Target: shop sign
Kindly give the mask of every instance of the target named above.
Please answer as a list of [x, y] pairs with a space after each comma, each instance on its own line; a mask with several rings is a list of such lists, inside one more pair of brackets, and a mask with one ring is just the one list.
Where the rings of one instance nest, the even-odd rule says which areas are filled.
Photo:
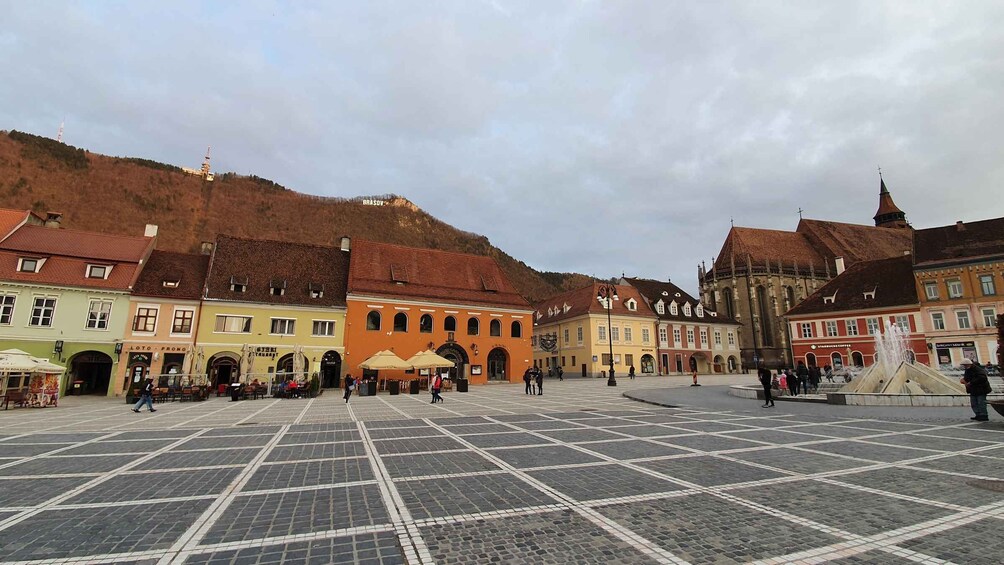
[[259, 357], [266, 357], [274, 359], [277, 355], [277, 348], [274, 346], [259, 346], [253, 348], [252, 352], [254, 356]]
[[970, 348], [975, 347], [975, 343], [972, 341], [968, 341], [964, 342], [954, 342], [940, 343], [936, 343], [935, 346], [941, 348]]
[[155, 351], [170, 352], [175, 352], [186, 353], [190, 346], [169, 346], [157, 347], [149, 345], [130, 345], [127, 349], [127, 351], [142, 352], [151, 352]]
[[151, 362], [151, 356], [147, 353], [141, 353], [133, 352], [129, 354], [128, 361], [128, 366], [138, 365], [142, 365], [149, 366]]
[[822, 344], [818, 345], [814, 344], [809, 347], [812, 349], [824, 349], [828, 348], [837, 349], [847, 349], [853, 347], [849, 344]]

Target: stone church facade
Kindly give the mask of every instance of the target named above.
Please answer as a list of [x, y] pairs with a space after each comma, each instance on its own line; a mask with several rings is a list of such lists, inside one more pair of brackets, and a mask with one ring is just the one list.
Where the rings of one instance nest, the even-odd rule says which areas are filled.
[[903, 212], [895, 205], [884, 181], [880, 180], [879, 208], [874, 217], [875, 226], [870, 226], [801, 218], [794, 232], [733, 226], [716, 258], [712, 259], [710, 268], [703, 263], [699, 268], [699, 282], [704, 304], [728, 318], [734, 318], [741, 323], [742, 368], [754, 369], [758, 360], [773, 369], [792, 366], [790, 338], [783, 315], [853, 263], [910, 254], [912, 246], [912, 231]]

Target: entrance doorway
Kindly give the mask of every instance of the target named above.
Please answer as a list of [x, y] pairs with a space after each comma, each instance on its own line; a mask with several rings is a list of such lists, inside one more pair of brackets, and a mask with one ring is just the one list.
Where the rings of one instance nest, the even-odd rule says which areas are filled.
[[681, 373], [683, 373], [683, 364], [682, 355], [680, 354], [676, 354], [676, 372]]
[[501, 348], [495, 348], [490, 351], [487, 360], [487, 377], [489, 381], [504, 381], [508, 380], [507, 373], [507, 362], [508, 356], [506, 351]]
[[320, 364], [321, 384], [322, 388], [340, 388], [341, 384], [340, 370], [341, 368], [341, 358], [338, 352], [332, 351], [327, 351], [323, 356]]
[[75, 356], [71, 361], [70, 393], [75, 394], [107, 394], [112, 370], [112, 359], [107, 354], [96, 351], [85, 351]]
[[648, 354], [646, 354], [641, 357], [641, 372], [644, 374], [650, 374], [655, 372], [654, 366], [655, 362], [653, 356]]
[[459, 378], [465, 378], [466, 374], [465, 365], [469, 363], [469, 358], [465, 349], [456, 343], [448, 343], [439, 347], [435, 352], [439, 355], [454, 362], [456, 366], [449, 368], [449, 375], [451, 380], [455, 380]]
[[228, 352], [215, 354], [209, 361], [207, 372], [214, 387], [218, 387], [221, 385], [228, 385], [238, 377], [238, 358], [237, 354]]

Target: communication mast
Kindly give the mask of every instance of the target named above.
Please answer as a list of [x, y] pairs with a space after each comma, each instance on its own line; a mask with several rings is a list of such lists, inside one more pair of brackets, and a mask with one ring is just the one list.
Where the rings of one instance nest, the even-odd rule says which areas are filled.
[[65, 122], [65, 118], [64, 118], [59, 127], [59, 129], [57, 135], [57, 142], [62, 143], [62, 139], [64, 128]]

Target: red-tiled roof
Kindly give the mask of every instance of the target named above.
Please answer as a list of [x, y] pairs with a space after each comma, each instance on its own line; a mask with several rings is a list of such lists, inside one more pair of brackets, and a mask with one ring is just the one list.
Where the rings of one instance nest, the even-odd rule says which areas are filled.
[[[188, 254], [154, 250], [139, 276], [133, 290], [134, 295], [196, 300], [201, 297], [209, 265], [209, 255]], [[172, 283], [165, 286], [165, 282]]]
[[[697, 317], [696, 308], [700, 302], [671, 282], [637, 278], [630, 278], [624, 277], [625, 281], [636, 288], [645, 299], [652, 311], [659, 319], [688, 322], [739, 324], [734, 320], [726, 317], [704, 307], [704, 317]], [[660, 299], [665, 304], [663, 314], [659, 314], [656, 305]], [[673, 315], [669, 306], [674, 300], [678, 306], [677, 314]], [[686, 315], [683, 308], [684, 304], [690, 304], [692, 309], [690, 317]]]
[[890, 193], [884, 183], [884, 180], [880, 180], [880, 202], [879, 207], [875, 215], [875, 219], [888, 214], [903, 214], [902, 210], [898, 208], [894, 202]]
[[[89, 261], [72, 257], [48, 256], [38, 273], [18, 272], [18, 259], [26, 256], [43, 258], [45, 255], [0, 250], [0, 280], [49, 285], [80, 287], [121, 290], [129, 290], [139, 267], [138, 263], [126, 262]], [[112, 264], [113, 268], [107, 279], [86, 278], [86, 271], [88, 263]]]
[[715, 262], [716, 269], [731, 269], [732, 256], [737, 267], [745, 266], [748, 258], [756, 265], [762, 265], [769, 261], [774, 264], [781, 260], [787, 268], [796, 262], [802, 269], [814, 265], [821, 270], [825, 268], [825, 260], [802, 233], [778, 230], [738, 227], [732, 227]]
[[[207, 279], [207, 298], [214, 299], [273, 304], [328, 307], [345, 305], [346, 283], [349, 261], [347, 254], [334, 247], [306, 244], [219, 236], [216, 241]], [[230, 289], [233, 280], [247, 286], [244, 292], [236, 292]], [[282, 295], [272, 294], [273, 285], [280, 286], [284, 283], [285, 289]], [[320, 297], [311, 298], [311, 289], [323, 290]]]
[[917, 266], [942, 263], [954, 263], [964, 261], [998, 258], [1004, 256], [1004, 218], [991, 219], [967, 223], [959, 223], [947, 226], [919, 230], [915, 231], [915, 255]]
[[380, 243], [362, 240], [352, 240], [351, 263], [349, 273], [348, 292], [352, 294], [436, 301], [450, 303], [508, 307], [528, 310], [531, 306], [516, 290], [495, 261], [490, 257]]
[[[788, 311], [785, 315], [790, 316], [809, 314], [839, 312], [912, 305], [919, 305], [913, 272], [912, 256], [900, 256], [879, 260], [858, 262], [820, 288], [802, 302]], [[866, 297], [866, 293], [873, 293], [874, 297]]]
[[807, 239], [831, 264], [834, 257], [844, 257], [846, 266], [861, 261], [867, 261], [902, 256], [912, 248], [912, 229], [879, 227], [818, 220], [804, 219], [799, 222], [796, 231], [805, 235]]
[[[542, 324], [561, 321], [590, 313], [606, 313], [605, 305], [598, 299], [599, 289], [607, 283], [594, 282], [590, 285], [562, 293], [537, 303], [533, 306], [535, 311], [534, 321]], [[612, 302], [613, 306], [609, 313], [614, 316], [635, 316], [655, 319], [655, 313], [649, 306], [640, 292], [636, 288], [629, 285], [615, 285], [618, 299]], [[637, 305], [635, 310], [628, 309], [627, 304], [632, 298]]]
[[0, 249], [30, 253], [46, 256], [57, 255], [110, 262], [124, 261], [131, 262], [138, 262], [145, 256], [154, 238], [124, 236], [65, 229], [49, 228], [33, 225], [24, 225], [0, 244]]
[[0, 242], [15, 229], [31, 212], [24, 210], [0, 209]]

